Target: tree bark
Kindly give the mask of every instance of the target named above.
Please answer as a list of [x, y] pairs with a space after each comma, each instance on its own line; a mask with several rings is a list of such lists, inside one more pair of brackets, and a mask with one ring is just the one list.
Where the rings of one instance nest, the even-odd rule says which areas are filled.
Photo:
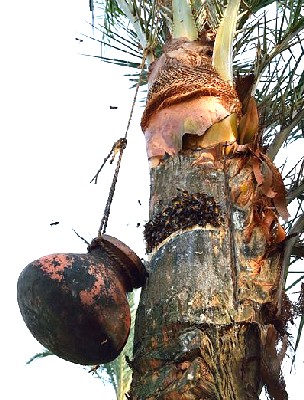
[[[168, 158], [151, 171], [150, 220], [146, 226], [147, 251], [150, 255], [148, 270], [149, 277], [142, 291], [136, 319], [134, 346], [133, 375], [130, 397], [135, 400], [154, 399], [206, 399], [237, 400], [258, 399], [264, 383], [270, 394], [279, 400], [287, 398], [280, 372], [280, 356], [275, 350], [281, 320], [278, 311], [282, 258], [279, 245], [270, 245], [264, 228], [253, 224], [252, 217], [257, 199], [257, 187], [250, 158], [243, 154], [228, 158], [224, 156], [211, 163], [199, 162], [202, 150]], [[264, 200], [263, 207], [269, 207]]]

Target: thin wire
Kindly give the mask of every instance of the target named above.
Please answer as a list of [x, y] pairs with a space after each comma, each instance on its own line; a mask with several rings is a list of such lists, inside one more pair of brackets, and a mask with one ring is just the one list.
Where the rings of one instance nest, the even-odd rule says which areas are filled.
[[120, 169], [121, 159], [122, 161], [123, 150], [126, 148], [127, 142], [125, 138], [119, 140], [123, 141], [124, 139], [124, 145], [120, 147], [119, 157], [117, 163], [117, 164], [110, 189], [109, 194], [106, 205], [104, 210], [104, 214], [98, 231], [98, 236], [100, 237], [102, 233], [105, 233], [106, 231], [108, 220], [110, 213], [111, 204], [112, 202], [118, 177], [118, 174]]
[[[147, 55], [149, 49], [147, 48], [143, 50], [143, 55], [140, 67], [140, 73], [138, 81], [136, 85], [135, 94], [133, 100], [129, 117], [124, 137], [118, 140], [113, 147], [110, 153], [115, 155], [115, 150], [119, 149], [119, 156], [113, 178], [104, 212], [100, 225], [98, 232], [98, 238], [107, 231], [106, 230], [110, 213], [111, 205], [113, 198], [117, 181], [121, 163], [123, 152], [127, 145], [127, 137], [135, 107], [137, 97], [142, 77]], [[102, 167], [92, 180], [95, 178], [95, 182], [100, 171]], [[104, 160], [104, 165], [110, 155]]]
[[97, 184], [97, 182], [99, 174], [109, 158], [110, 158], [114, 151], [117, 146], [117, 142], [116, 141], [113, 145], [113, 146], [109, 153], [104, 159], [104, 160], [99, 169], [95, 175], [91, 180], [90, 183], [92, 183], [94, 181], [95, 184]]

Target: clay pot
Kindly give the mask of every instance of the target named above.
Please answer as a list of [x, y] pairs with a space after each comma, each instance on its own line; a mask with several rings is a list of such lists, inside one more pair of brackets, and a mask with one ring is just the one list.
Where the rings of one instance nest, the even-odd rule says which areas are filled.
[[20, 274], [17, 286], [17, 299], [21, 313], [26, 324], [34, 337], [45, 347], [58, 356], [70, 362], [86, 365], [91, 365], [105, 363], [111, 361], [117, 357], [123, 348], [128, 338], [130, 327], [130, 311], [126, 293], [142, 286], [146, 276], [145, 267], [133, 251], [120, 241], [107, 235], [102, 235], [92, 241], [87, 254], [54, 254], [43, 257], [29, 264]]

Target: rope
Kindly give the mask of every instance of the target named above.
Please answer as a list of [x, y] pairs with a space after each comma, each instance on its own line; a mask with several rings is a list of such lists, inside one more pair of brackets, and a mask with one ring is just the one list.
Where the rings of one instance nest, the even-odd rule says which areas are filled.
[[120, 168], [123, 152], [127, 145], [127, 137], [131, 122], [134, 110], [139, 89], [146, 60], [148, 51], [148, 47], [143, 51], [143, 55], [140, 67], [140, 73], [138, 81], [136, 85], [135, 94], [133, 100], [129, 117], [124, 137], [119, 139], [113, 146], [109, 154], [104, 160], [102, 165], [97, 173], [91, 181], [92, 183], [93, 179], [97, 184], [98, 175], [108, 159], [113, 154], [112, 160], [109, 163], [113, 162], [116, 154], [119, 150], [119, 155], [111, 186], [110, 187], [109, 195], [106, 204], [104, 211], [103, 217], [101, 220], [100, 226], [98, 230], [98, 237], [99, 237], [106, 232], [110, 211]]
[[117, 141], [121, 143], [119, 156], [114, 174], [112, 183], [110, 189], [109, 194], [106, 205], [104, 210], [104, 214], [98, 231], [98, 236], [100, 237], [102, 233], [105, 233], [106, 231], [108, 220], [110, 213], [110, 209], [113, 198], [118, 177], [119, 169], [120, 171], [120, 166], [124, 149], [126, 148], [127, 143], [126, 138], [122, 138]]

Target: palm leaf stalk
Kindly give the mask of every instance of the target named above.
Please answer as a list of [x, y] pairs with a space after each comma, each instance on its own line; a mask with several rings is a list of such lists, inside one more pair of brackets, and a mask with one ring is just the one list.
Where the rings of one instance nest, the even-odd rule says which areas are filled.
[[184, 1], [172, 0], [173, 24], [173, 38], [179, 38], [184, 37], [191, 41], [197, 40], [198, 36], [198, 30], [195, 24], [190, 4], [188, 1]]
[[[292, 317], [292, 307], [284, 288], [295, 246], [301, 244], [303, 210], [301, 206], [289, 217], [282, 175], [273, 163], [283, 146], [302, 138], [303, 74], [301, 68], [304, 52], [302, 45], [304, 22], [302, 16], [303, 2], [281, 1], [204, 1], [112, 1], [107, 18], [127, 19], [132, 25], [125, 33], [134, 41], [134, 32], [143, 51], [149, 54], [148, 96], [141, 124], [146, 139], [151, 181], [150, 215], [144, 231], [149, 259], [149, 279], [142, 291], [136, 319], [133, 355], [133, 379], [130, 392], [131, 399], [184, 398], [202, 399], [217, 398], [258, 399], [263, 384], [272, 399], [288, 399], [281, 371], [281, 363], [287, 348], [288, 323]], [[303, 195], [302, 169], [296, 184], [286, 180], [287, 195], [295, 201]], [[296, 346], [303, 326], [301, 321]], [[289, 168], [294, 171], [297, 160]], [[281, 342], [281, 351], [277, 351], [277, 344]], [[292, 239], [285, 239], [290, 231]]]

